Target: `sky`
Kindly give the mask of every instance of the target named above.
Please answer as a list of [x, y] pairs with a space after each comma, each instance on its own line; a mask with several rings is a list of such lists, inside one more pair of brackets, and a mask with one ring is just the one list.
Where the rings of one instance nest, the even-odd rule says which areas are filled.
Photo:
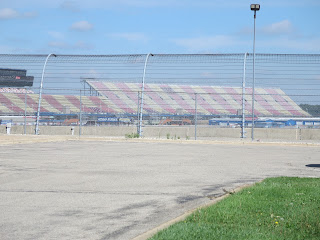
[[92, 0], [0, 0], [0, 54], [47, 54], [51, 53], [60, 54], [144, 54], [148, 53], [161, 54], [237, 53], [252, 52], [253, 46], [253, 13], [250, 9], [250, 3], [258, 3], [262, 6], [256, 17], [256, 53], [305, 53], [320, 54], [320, 0], [262, 0], [258, 1], [236, 0]]

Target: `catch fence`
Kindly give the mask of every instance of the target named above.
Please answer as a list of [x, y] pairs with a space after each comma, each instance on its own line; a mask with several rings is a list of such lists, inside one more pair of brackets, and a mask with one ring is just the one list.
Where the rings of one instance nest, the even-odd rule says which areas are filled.
[[259, 128], [315, 128], [320, 128], [320, 54], [255, 54], [255, 77], [253, 77], [253, 54], [147, 54], [124, 55], [0, 55], [0, 118], [3, 124], [22, 125], [26, 134], [27, 127], [32, 128], [37, 135], [43, 126], [69, 126], [77, 131], [71, 134], [82, 134], [85, 129], [93, 126], [101, 128], [127, 126], [129, 132], [136, 128], [132, 134], [137, 133], [141, 137], [146, 136], [144, 131], [149, 128], [170, 128], [186, 127], [193, 128], [191, 135], [196, 139], [201, 129], [220, 128], [230, 128], [237, 129], [241, 138], [254, 138], [254, 129]]

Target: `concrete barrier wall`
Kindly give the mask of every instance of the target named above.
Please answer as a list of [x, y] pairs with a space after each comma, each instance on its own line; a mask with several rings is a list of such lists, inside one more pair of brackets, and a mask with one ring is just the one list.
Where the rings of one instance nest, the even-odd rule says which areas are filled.
[[[256, 128], [254, 131], [255, 139], [267, 140], [272, 139], [295, 141], [296, 140], [320, 140], [320, 129], [294, 129], [272, 128]], [[149, 138], [160, 138], [164, 139], [168, 138], [181, 139], [194, 139], [195, 134], [195, 130], [194, 126], [147, 126], [143, 128], [143, 136]], [[103, 136], [112, 136], [123, 137], [127, 134], [137, 133], [137, 126], [102, 126], [98, 127], [94, 126], [86, 126], [81, 128], [82, 135]], [[211, 138], [240, 138], [241, 134], [241, 128], [218, 128], [211, 126], [199, 126], [197, 129], [197, 137], [202, 139]], [[71, 126], [40, 126], [40, 135], [71, 135]], [[11, 130], [11, 134], [24, 134], [24, 126], [12, 126]], [[27, 134], [34, 134], [34, 126], [27, 126], [26, 130]], [[0, 126], [0, 134], [6, 134], [6, 126]], [[248, 140], [251, 136], [251, 129], [246, 129], [246, 134]], [[79, 127], [74, 127], [74, 135], [79, 135]]]
[[300, 129], [300, 139], [303, 140], [320, 140], [320, 129]]
[[135, 126], [107, 126], [101, 127], [89, 126], [87, 127], [82, 127], [82, 134], [85, 135], [105, 136], [120, 136], [124, 137], [126, 134], [130, 134], [138, 132], [137, 131], [137, 127]]
[[[178, 127], [147, 127], [143, 128], [143, 136], [148, 137], [167, 138], [169, 135], [169, 138], [179, 138], [183, 139], [187, 138], [194, 139], [195, 135], [195, 130], [194, 126], [190, 127], [182, 126]], [[206, 138], [214, 138], [218, 137], [231, 138], [240, 138], [240, 129], [224, 128], [215, 128], [207, 126], [206, 127], [202, 126], [197, 128], [197, 137]]]
[[[257, 139], [270, 139], [289, 140], [300, 140], [299, 137], [299, 135], [297, 135], [297, 131], [300, 129], [285, 129], [267, 128], [256, 128], [258, 129], [254, 129], [254, 138]], [[248, 129], [248, 132], [247, 137], [250, 138], [251, 136], [251, 129]]]
[[[124, 136], [127, 134], [136, 133], [137, 129], [135, 126], [112, 126], [100, 127], [90, 126], [86, 126], [81, 128], [81, 135], [108, 136]], [[71, 135], [72, 131], [71, 130], [71, 126], [39, 126], [39, 135]], [[11, 134], [24, 134], [24, 126], [12, 126], [11, 130]], [[27, 134], [35, 134], [35, 126], [27, 126], [26, 131]], [[6, 126], [0, 126], [0, 134], [6, 134]], [[79, 127], [75, 126], [74, 129], [74, 135], [79, 135]]]

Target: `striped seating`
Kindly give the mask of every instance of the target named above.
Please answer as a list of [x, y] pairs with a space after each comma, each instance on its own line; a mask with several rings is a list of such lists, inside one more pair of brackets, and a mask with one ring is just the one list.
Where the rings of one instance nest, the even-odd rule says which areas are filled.
[[[17, 93], [0, 93], [0, 114], [23, 114], [25, 110], [25, 106], [28, 113], [33, 113], [37, 112], [38, 106], [38, 102], [39, 94], [26, 94], [27, 105], [25, 102], [25, 94]], [[68, 112], [73, 113], [79, 113], [80, 109], [80, 97], [71, 95], [42, 95], [41, 109], [39, 110], [42, 112], [64, 113]], [[112, 104], [108, 105], [108, 101], [104, 97], [92, 96], [82, 96], [82, 111], [89, 113], [118, 113], [113, 109], [111, 108]]]
[[[197, 97], [197, 110], [198, 114], [209, 115], [235, 115], [242, 111], [242, 89], [238, 87], [206, 86], [194, 85], [177, 85], [155, 84], [145, 84], [144, 99], [144, 109], [145, 113], [155, 112], [153, 113], [172, 114], [180, 113], [189, 114], [194, 114], [195, 110], [195, 97]], [[304, 111], [288, 96], [280, 89], [271, 88], [255, 88], [255, 115], [260, 116], [310, 116]], [[113, 103], [113, 109], [117, 111], [130, 113], [136, 111], [138, 104], [138, 91], [141, 91], [141, 84], [133, 83], [117, 83], [98, 81], [88, 81], [87, 83], [109, 101]], [[246, 88], [245, 101], [246, 114], [251, 114], [252, 105], [252, 88]]]
[[32, 90], [21, 88], [0, 88], [0, 93], [35, 93]]
[[[242, 105], [242, 89], [235, 87], [188, 85], [146, 84], [145, 83], [144, 100], [144, 114], [195, 114], [195, 98], [197, 101], [197, 113], [203, 115], [236, 115], [241, 113]], [[122, 113], [137, 114], [141, 93], [141, 84], [133, 83], [117, 83], [97, 81], [86, 82], [102, 96], [82, 96], [82, 111], [88, 113], [113, 113], [117, 114]], [[255, 88], [255, 115], [260, 116], [310, 116], [304, 111], [288, 96], [280, 89], [275, 89]], [[80, 96], [74, 95], [42, 95], [41, 112], [66, 113], [80, 113]], [[20, 114], [24, 113], [25, 105], [25, 93], [0, 93], [0, 113]], [[37, 111], [38, 103], [38, 94], [27, 93], [27, 113], [33, 113]], [[252, 88], [246, 88], [245, 103], [246, 114], [251, 114]]]

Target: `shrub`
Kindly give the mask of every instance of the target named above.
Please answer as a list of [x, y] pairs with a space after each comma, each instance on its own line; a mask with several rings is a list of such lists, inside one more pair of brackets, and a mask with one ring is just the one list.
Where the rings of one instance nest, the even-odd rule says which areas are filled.
[[125, 138], [139, 138], [140, 137], [138, 133], [133, 133], [129, 134], [125, 134]]

